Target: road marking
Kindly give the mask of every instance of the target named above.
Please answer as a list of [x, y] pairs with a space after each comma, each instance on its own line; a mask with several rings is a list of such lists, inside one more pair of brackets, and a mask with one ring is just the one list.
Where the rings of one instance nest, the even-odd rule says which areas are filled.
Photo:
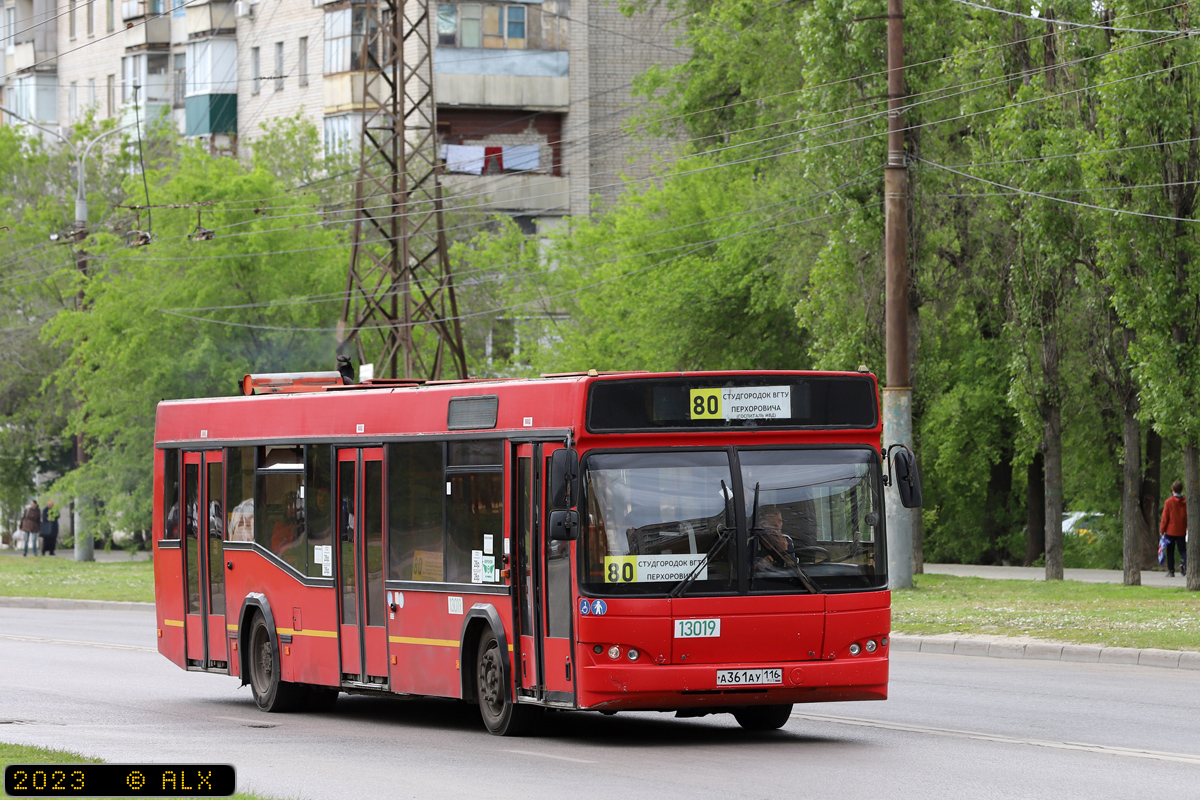
[[107, 643], [94, 642], [25, 636], [10, 634], [0, 634], [0, 638], [21, 641], [42, 643], [65, 644], [112, 649], [157, 653], [158, 649], [137, 646]]
[[1009, 744], [1021, 744], [1049, 748], [1090, 752], [1145, 759], [1174, 762], [1200, 766], [1200, 755], [1174, 753], [1083, 743], [1051, 741], [1007, 736], [1003, 735], [932, 727], [911, 724], [793, 712], [792, 717], [818, 722], [825, 722], [951, 737], [962, 738]]
[[537, 752], [520, 750], [505, 750], [502, 752], [538, 757], [546, 758], [576, 763], [589, 764], [593, 764], [597, 763], [596, 761], [580, 759], [576, 758]]

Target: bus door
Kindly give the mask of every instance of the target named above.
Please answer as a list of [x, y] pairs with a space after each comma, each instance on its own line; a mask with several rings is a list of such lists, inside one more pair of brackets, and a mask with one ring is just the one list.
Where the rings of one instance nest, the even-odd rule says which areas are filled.
[[224, 485], [223, 452], [215, 451], [184, 452], [183, 507], [185, 576], [187, 604], [186, 628], [187, 656], [189, 663], [208, 668], [227, 668], [227, 648], [223, 542], [224, 536]]
[[388, 667], [383, 562], [383, 532], [384, 504], [382, 448], [339, 448], [337, 478], [338, 518], [338, 563], [341, 669], [343, 682], [387, 684]]
[[517, 625], [520, 648], [516, 665], [519, 687], [524, 695], [538, 699], [567, 701], [574, 685], [570, 655], [571, 569], [569, 542], [544, 542], [545, 520], [547, 513], [545, 477], [548, 471], [549, 453], [558, 446], [535, 444], [522, 444], [517, 446], [516, 517], [514, 528], [516, 532], [514, 582], [517, 598]]

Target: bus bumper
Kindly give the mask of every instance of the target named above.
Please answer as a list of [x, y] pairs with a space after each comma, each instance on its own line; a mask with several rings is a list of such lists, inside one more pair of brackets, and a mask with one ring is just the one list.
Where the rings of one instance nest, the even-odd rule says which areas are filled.
[[[594, 710], [671, 710], [689, 708], [712, 708], [754, 705], [871, 700], [887, 699], [888, 659], [883, 656], [846, 658], [827, 661], [781, 662], [755, 664], [681, 665], [637, 664], [600, 664], [583, 667], [579, 673], [577, 689], [579, 708]], [[717, 687], [718, 669], [782, 669], [782, 683], [762, 686]]]

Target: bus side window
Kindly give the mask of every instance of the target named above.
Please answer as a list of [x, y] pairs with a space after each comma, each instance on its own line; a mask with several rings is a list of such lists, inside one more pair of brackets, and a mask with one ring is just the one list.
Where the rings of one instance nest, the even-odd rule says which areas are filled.
[[305, 486], [304, 499], [307, 528], [307, 575], [311, 577], [332, 577], [331, 562], [320, 558], [315, 548], [333, 545], [334, 508], [333, 497], [333, 445], [308, 445], [305, 449]]
[[180, 539], [179, 476], [179, 450], [171, 448], [163, 451], [164, 462], [163, 505], [164, 522], [162, 538], [170, 540]]
[[[503, 540], [503, 441], [499, 439], [451, 441], [447, 447], [446, 474], [446, 530], [445, 581], [463, 583], [496, 582], [499, 574], [495, 567], [498, 555], [494, 544]], [[491, 564], [492, 569], [473, 570], [475, 557], [483, 560], [479, 566]], [[485, 536], [491, 536], [493, 544], [490, 554], [485, 547]]]
[[442, 581], [444, 577], [443, 560], [444, 442], [398, 442], [387, 445], [389, 559], [388, 578], [393, 580]]
[[255, 464], [255, 449], [251, 447], [227, 448], [225, 455], [226, 471], [226, 484], [227, 520], [225, 533], [227, 541], [254, 541], [254, 501], [253, 497]]
[[255, 501], [255, 541], [272, 552], [303, 574], [307, 565], [305, 541], [305, 528], [303, 488], [303, 446], [266, 446], [259, 448]]

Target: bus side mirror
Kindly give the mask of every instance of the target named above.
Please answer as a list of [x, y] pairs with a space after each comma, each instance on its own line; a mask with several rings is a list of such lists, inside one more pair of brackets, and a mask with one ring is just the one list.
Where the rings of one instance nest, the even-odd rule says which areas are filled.
[[577, 452], [569, 447], [554, 451], [551, 455], [549, 482], [550, 494], [550, 509], [555, 510], [562, 510], [571, 508], [577, 504], [580, 493], [579, 488], [579, 461]]
[[892, 464], [891, 481], [896, 487], [900, 495], [901, 503], [905, 508], [920, 508], [923, 503], [922, 489], [914, 455], [907, 447], [899, 446], [891, 457]]
[[579, 527], [579, 516], [577, 511], [571, 510], [553, 510], [549, 516], [549, 541], [571, 541], [577, 538]]

